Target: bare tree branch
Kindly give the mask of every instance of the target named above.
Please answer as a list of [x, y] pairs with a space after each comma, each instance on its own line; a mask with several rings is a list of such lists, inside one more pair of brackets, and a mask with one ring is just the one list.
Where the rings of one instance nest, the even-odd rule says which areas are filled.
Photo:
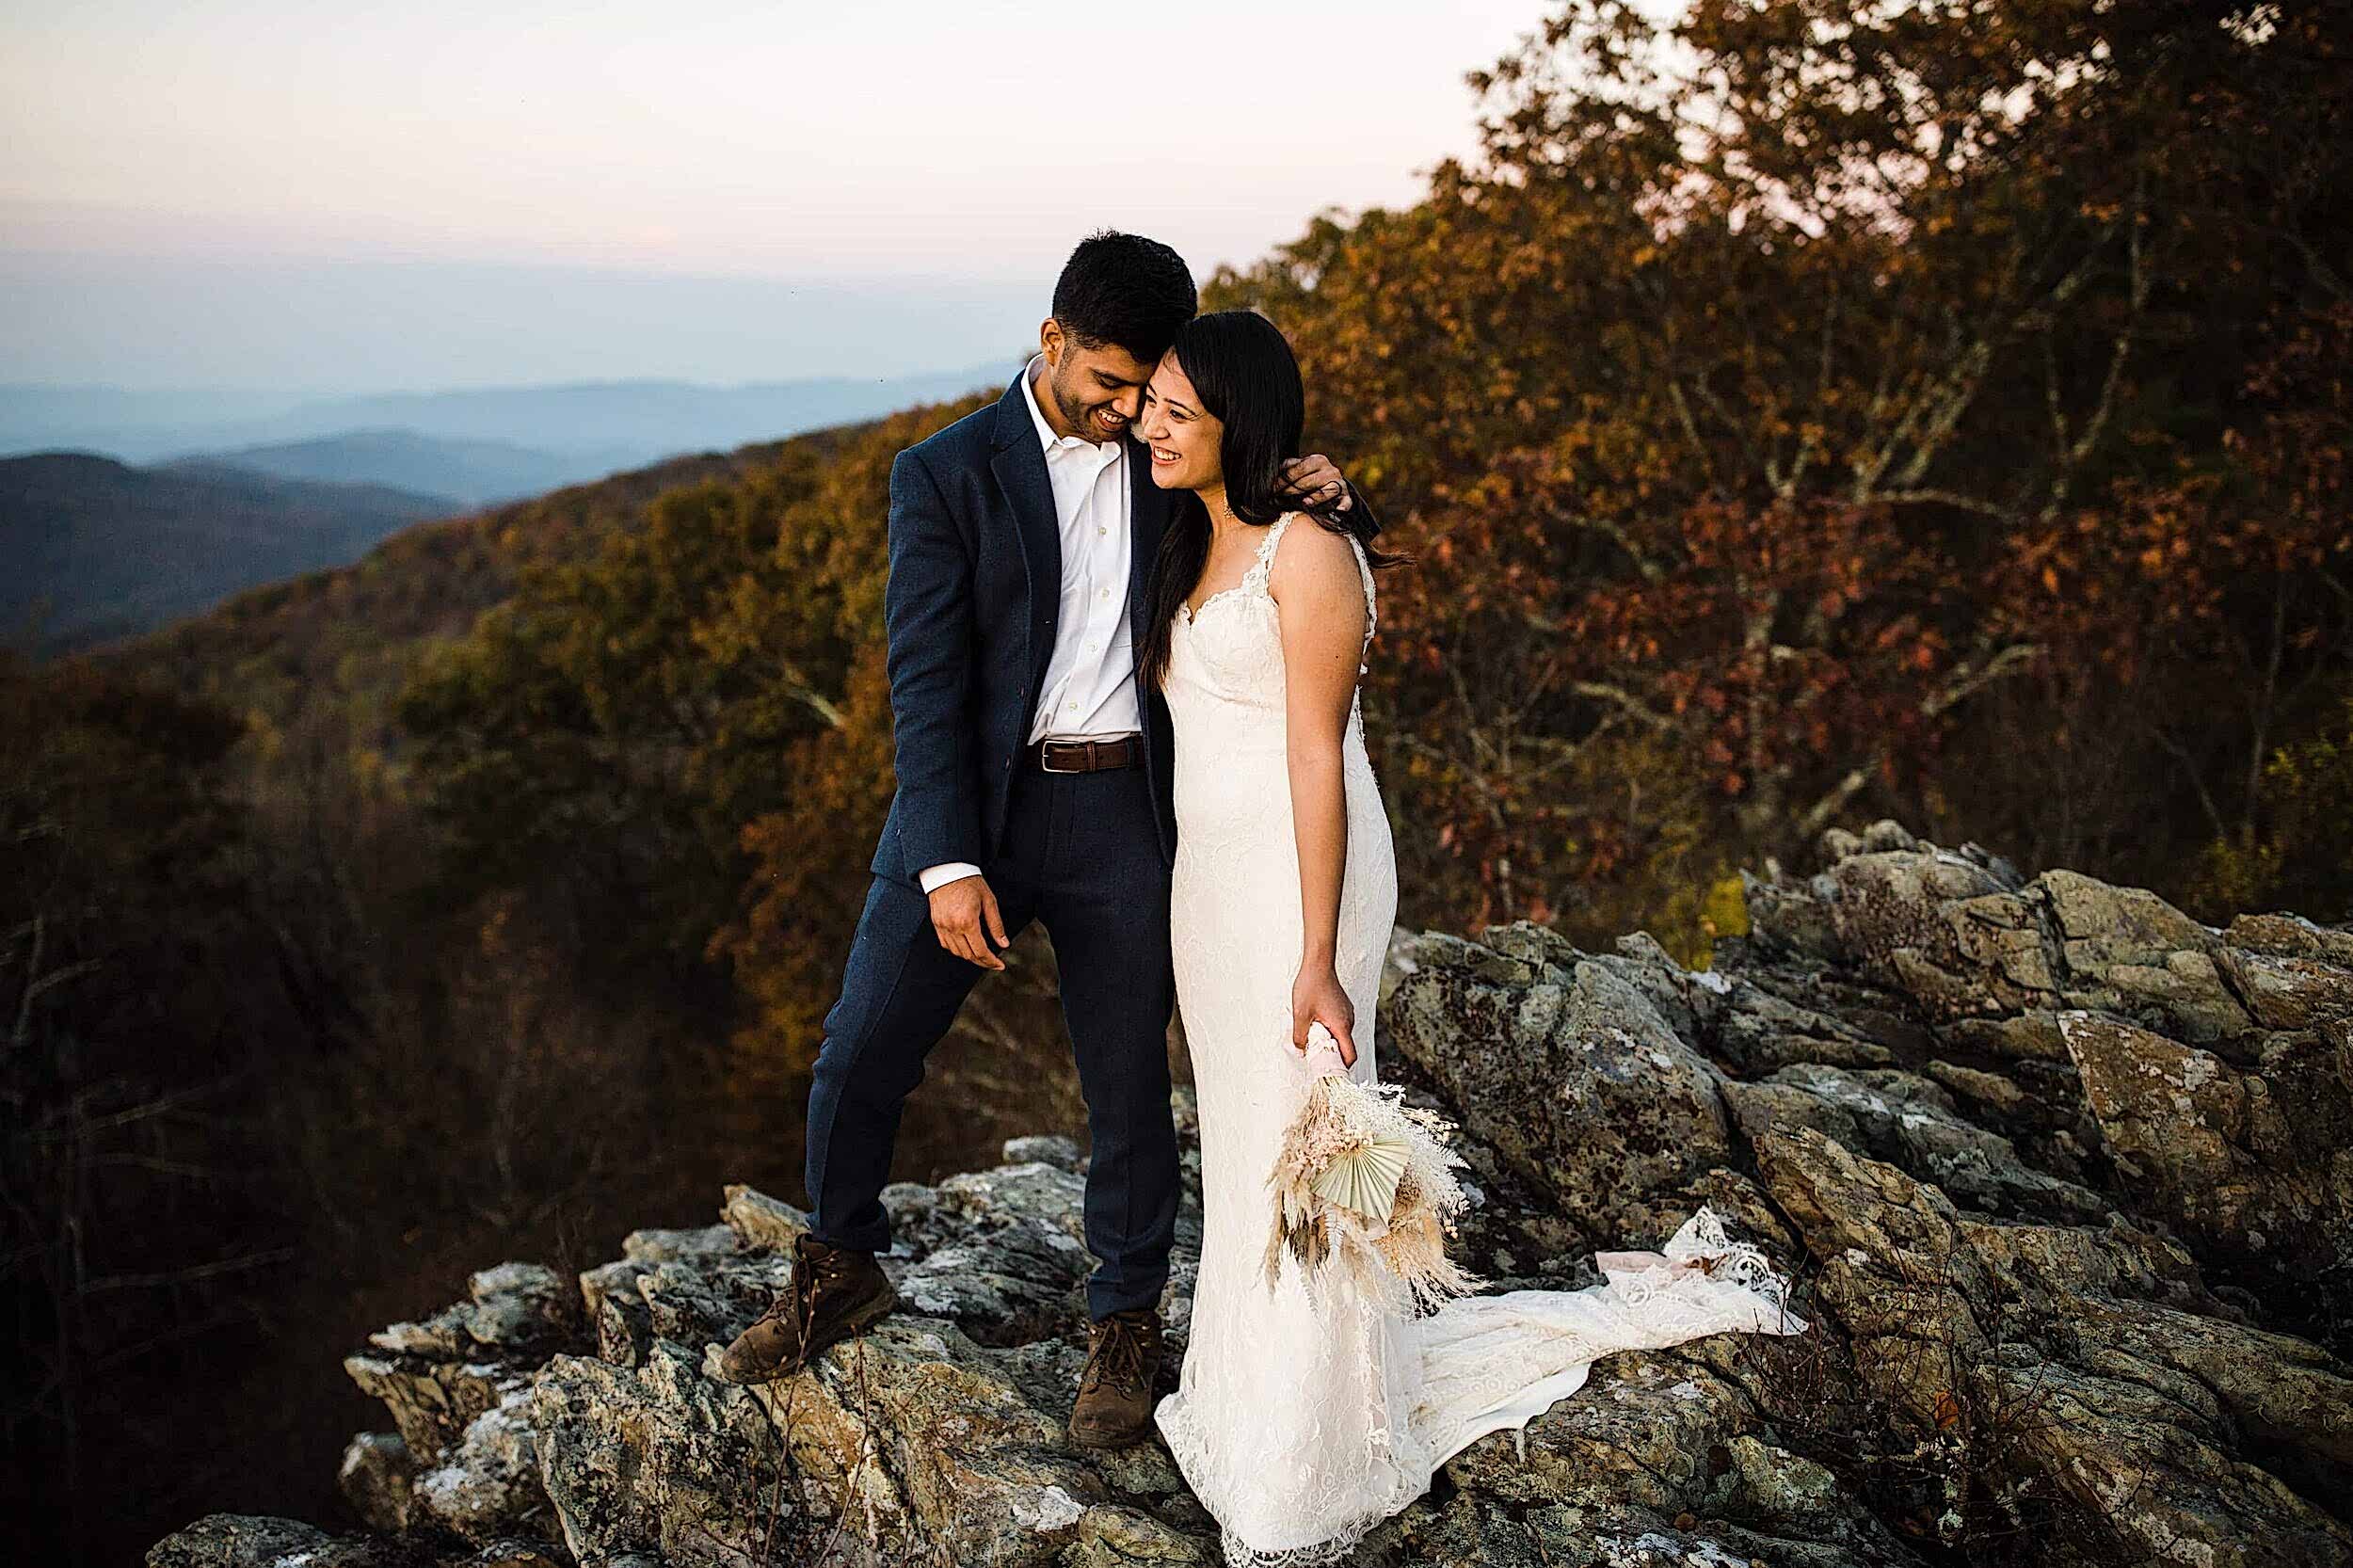
[[[2063, 444], [2040, 521], [2048, 524], [2064, 505], [2075, 474], [2083, 466], [2112, 419], [2126, 362], [2136, 343], [2153, 273], [2146, 262], [2142, 233], [2143, 201], [2146, 176], [2144, 168], [2136, 172], [2133, 202], [2123, 220], [2128, 242], [2128, 311], [2113, 343], [2101, 390], [2091, 413], [2072, 445]], [[2064, 423], [2057, 415], [2056, 384], [2051, 394], [2064, 442]]]
[[1617, 544], [1646, 582], [1655, 583], [1662, 581], [1666, 574], [1663, 567], [1641, 550], [1625, 528], [1613, 520], [1568, 511], [1556, 504], [1546, 504], [1546, 515], [1552, 520], [1565, 526], [1598, 535]]
[[1667, 729], [1673, 722], [1669, 716], [1647, 705], [1624, 687], [1609, 683], [1592, 681], [1574, 681], [1568, 688], [1577, 695], [1611, 703], [1626, 713], [1654, 729]]
[[1922, 700], [1920, 711], [1923, 716], [1934, 719], [1995, 680], [2017, 671], [2043, 653], [2042, 645], [2026, 643], [2006, 646], [1981, 667], [1975, 670], [1965, 662], [1956, 667], [1946, 684]]
[[1902, 504], [1943, 504], [2002, 520], [2012, 520], [2015, 516], [2014, 510], [2000, 504], [1961, 492], [1932, 488], [1878, 491], [1870, 499], [1876, 503]]

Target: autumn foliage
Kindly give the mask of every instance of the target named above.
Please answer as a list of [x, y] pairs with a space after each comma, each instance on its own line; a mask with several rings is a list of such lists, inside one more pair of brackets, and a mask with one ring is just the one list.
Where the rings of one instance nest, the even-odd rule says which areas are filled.
[[[1931, 837], [2156, 889], [2209, 920], [2249, 907], [2353, 918], [2353, 526], [2348, 520], [2353, 7], [2023, 0], [1865, 8], [1828, 0], [1697, 0], [1672, 24], [1595, 0], [1559, 8], [1520, 50], [1477, 75], [1479, 153], [1439, 164], [1413, 205], [1316, 219], [1260, 263], [1209, 279], [1204, 304], [1259, 306], [1289, 332], [1308, 376], [1312, 439], [1373, 496], [1415, 566], [1385, 574], [1366, 716], [1399, 847], [1403, 920], [1457, 929], [1529, 916], [1592, 947], [1641, 927], [1693, 962], [1745, 920], [1737, 869], [1802, 858], [1819, 829], [1891, 814]], [[491, 1245], [543, 1256], [670, 1193], [684, 1216], [722, 1179], [791, 1191], [804, 1075], [838, 983], [892, 778], [881, 616], [890, 458], [996, 392], [875, 423], [669, 463], [398, 536], [353, 566], [303, 575], [61, 672], [0, 667], [0, 797], [10, 820], [8, 1140], [16, 1311], [35, 1370], [16, 1415], [47, 1466], [21, 1513], [153, 1540], [156, 1511], [225, 1485], [203, 1470], [278, 1453], [310, 1484], [299, 1411], [349, 1430], [332, 1401], [277, 1399], [289, 1368], [327, 1368], [355, 1325], [440, 1299]], [[948, 1170], [981, 1162], [1010, 1129], [1084, 1122], [1031, 937], [933, 1060], [948, 1090], [909, 1103]], [[156, 1388], [279, 1423], [248, 1449], [150, 1419]], [[170, 1476], [126, 1502], [113, 1476]], [[197, 1397], [247, 1378], [272, 1398]]]
[[[1417, 566], [1386, 575], [1368, 713], [1399, 836], [1408, 920], [1460, 926], [1529, 916], [1595, 939], [1641, 924], [1693, 958], [1738, 919], [1732, 870], [1801, 854], [1825, 825], [1880, 815], [2198, 901], [2265, 900], [2306, 853], [2345, 855], [2325, 789], [2284, 804], [2278, 758], [2342, 734], [2353, 623], [2343, 468], [2347, 354], [2345, 12], [2074, 4], [1891, 8], [1712, 0], [1664, 28], [1622, 4], [1571, 5], [1475, 83], [1482, 107], [1480, 156], [1440, 164], [1415, 206], [1318, 220], [1259, 264], [1211, 279], [1208, 303], [1261, 307], [1290, 333], [1309, 377], [1315, 440], [1376, 496]], [[888, 462], [978, 398], [780, 450], [756, 471], [667, 492], [591, 558], [550, 565], [421, 673], [403, 706], [416, 776], [455, 834], [456, 866], [487, 884], [552, 873], [614, 912], [647, 955], [723, 960], [748, 1003], [743, 1045], [797, 1064], [815, 1047], [890, 783], [879, 616]]]
[[1673, 916], [1714, 872], [1799, 851], [1828, 823], [1882, 812], [2043, 863], [2062, 861], [2179, 891], [2198, 844], [2260, 815], [2259, 762], [2344, 681], [2348, 631], [2343, 451], [2346, 13], [2183, 5], [1856, 8], [1810, 0], [1718, 4], [1662, 29], [1621, 4], [1568, 6], [1520, 53], [1484, 74], [1481, 156], [1439, 167], [1417, 207], [1319, 223], [1261, 264], [1214, 280], [1215, 304], [1257, 304], [1291, 332], [1308, 371], [1319, 436], [1387, 500], [1426, 566], [1391, 588], [1376, 677], [1391, 787], [1406, 798], [1413, 900], [1433, 920], [1557, 919], [1593, 935]]

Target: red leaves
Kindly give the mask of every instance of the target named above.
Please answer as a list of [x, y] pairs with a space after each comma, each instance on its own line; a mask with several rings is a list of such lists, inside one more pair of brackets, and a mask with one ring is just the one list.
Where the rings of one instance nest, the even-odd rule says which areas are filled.
[[[2043, 67], [2082, 57], [2100, 37], [2082, 8], [1998, 8], [1985, 18], [1793, 3], [1707, 7], [1659, 29], [1626, 8], [1570, 8], [1535, 44], [1479, 78], [1493, 92], [1481, 161], [1441, 164], [1420, 204], [1309, 227], [1267, 264], [1214, 281], [1209, 305], [1260, 304], [1294, 336], [1327, 448], [1377, 467], [1401, 541], [1422, 556], [1385, 594], [1373, 695], [1400, 730], [1390, 776], [1412, 783], [1404, 813], [1449, 834], [1433, 904], [1505, 915], [1555, 906], [1594, 919], [1591, 881], [1736, 838], [1763, 850], [1859, 776], [1941, 813], [1938, 751], [1990, 679], [2038, 682], [2009, 723], [2041, 741], [2083, 709], [2035, 712], [2057, 684], [2230, 653], [2231, 629], [2267, 628], [2275, 578], [2346, 551], [2345, 378], [2353, 310], [2293, 317], [2233, 408], [2234, 367], [2176, 352], [2242, 344], [2247, 291], [2281, 263], [2288, 191], [2329, 189], [2325, 156], [2273, 183], [2223, 178], [2234, 161], [2306, 146], [2333, 104], [2264, 60], [2199, 80], [2216, 98], [2192, 119], [2126, 71], [2088, 75], [2063, 97]], [[1702, 79], [1720, 129], [1704, 147], [1686, 140]], [[2114, 334], [2142, 330], [2105, 400]], [[2311, 648], [2318, 632], [2290, 606], [2280, 640]], [[2147, 311], [2130, 292], [2141, 265], [2155, 273]], [[2210, 287], [2242, 251], [2251, 278]], [[1823, 50], [1823, 23], [1854, 46]]]

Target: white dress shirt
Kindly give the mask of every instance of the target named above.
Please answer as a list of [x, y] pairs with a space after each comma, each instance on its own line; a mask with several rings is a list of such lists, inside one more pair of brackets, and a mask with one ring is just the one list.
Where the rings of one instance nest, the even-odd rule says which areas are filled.
[[[1110, 737], [1137, 731], [1143, 727], [1136, 691], [1128, 598], [1131, 540], [1127, 438], [1098, 443], [1081, 436], [1058, 437], [1041, 411], [1032, 382], [1042, 361], [1039, 355], [1025, 367], [1021, 387], [1046, 458], [1063, 556], [1057, 632], [1028, 739]], [[951, 862], [920, 870], [918, 879], [925, 892], [980, 870], [968, 862]]]

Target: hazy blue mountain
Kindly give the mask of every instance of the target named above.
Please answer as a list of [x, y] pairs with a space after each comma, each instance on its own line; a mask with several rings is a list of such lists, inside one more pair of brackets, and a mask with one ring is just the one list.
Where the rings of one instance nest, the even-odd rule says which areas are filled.
[[370, 484], [449, 498], [472, 507], [532, 496], [632, 466], [635, 455], [624, 448], [553, 453], [503, 441], [465, 440], [424, 436], [403, 428], [358, 430], [307, 440], [241, 447], [190, 456], [154, 466], [165, 469], [224, 465], [289, 478], [349, 484]]
[[[304, 399], [296, 393], [237, 388], [128, 389], [111, 386], [0, 382], [0, 453], [9, 455], [37, 450], [113, 450], [113, 442], [103, 448], [84, 438], [96, 432], [145, 432], [133, 444], [140, 448], [124, 454], [126, 460], [136, 461], [161, 456], [171, 448], [154, 445], [158, 432], [173, 429], [207, 430], [237, 428], [279, 417]], [[179, 448], [213, 443], [190, 441]]]
[[600, 467], [599, 473], [681, 453], [720, 450], [886, 414], [915, 404], [947, 400], [980, 387], [1004, 385], [1018, 365], [1010, 358], [1001, 364], [892, 377], [830, 377], [726, 385], [648, 379], [392, 393], [325, 399], [285, 396], [275, 404], [250, 389], [148, 392], [99, 387], [0, 385], [0, 454], [72, 448], [138, 462], [398, 428], [435, 440], [508, 443]]
[[[54, 452], [0, 459], [0, 616], [7, 644], [45, 656], [152, 628], [206, 610], [235, 591], [355, 560], [379, 540], [416, 521], [463, 509], [448, 499], [376, 486], [306, 482], [206, 463], [144, 471], [92, 453]], [[27, 626], [29, 614], [43, 598], [48, 600], [37, 640]]]
[[390, 394], [311, 404], [290, 415], [326, 434], [359, 427], [398, 426], [438, 438], [499, 440], [559, 453], [585, 446], [636, 447], [646, 460], [682, 452], [718, 450], [887, 414], [919, 403], [941, 401], [1010, 379], [1015, 366], [985, 368], [896, 378], [828, 378], [722, 386], [656, 379]]

